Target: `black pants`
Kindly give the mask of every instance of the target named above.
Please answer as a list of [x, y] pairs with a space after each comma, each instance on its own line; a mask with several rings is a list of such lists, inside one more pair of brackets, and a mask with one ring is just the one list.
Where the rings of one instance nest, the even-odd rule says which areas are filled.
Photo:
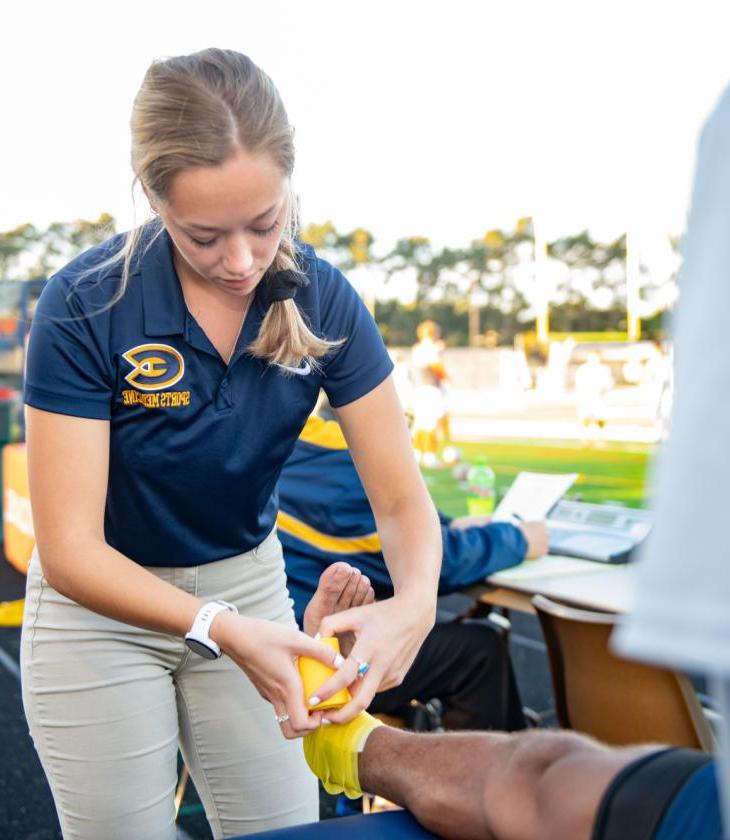
[[436, 625], [426, 638], [412, 666], [401, 685], [376, 695], [369, 708], [371, 712], [405, 716], [412, 698], [423, 703], [437, 697], [444, 706], [443, 723], [448, 729], [486, 729], [510, 731], [524, 729], [526, 725], [509, 655], [508, 645], [501, 632], [486, 620], [469, 620]]

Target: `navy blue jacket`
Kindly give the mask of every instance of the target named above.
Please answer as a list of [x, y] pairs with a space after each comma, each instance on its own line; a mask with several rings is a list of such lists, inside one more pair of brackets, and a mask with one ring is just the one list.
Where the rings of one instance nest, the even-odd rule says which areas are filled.
[[[379, 599], [393, 595], [392, 583], [383, 557], [372, 511], [339, 426], [336, 422], [310, 417], [282, 471], [279, 482], [279, 513], [277, 519], [278, 533], [284, 548], [289, 591], [295, 603], [295, 611], [300, 625], [305, 606], [315, 591], [319, 577], [325, 568], [338, 560], [343, 560], [361, 569], [370, 579]], [[526, 540], [518, 528], [508, 523], [497, 523], [462, 530], [448, 528], [450, 519], [440, 514], [442, 524], [443, 556], [439, 593], [446, 594], [484, 580], [489, 575], [523, 561], [527, 548]]]

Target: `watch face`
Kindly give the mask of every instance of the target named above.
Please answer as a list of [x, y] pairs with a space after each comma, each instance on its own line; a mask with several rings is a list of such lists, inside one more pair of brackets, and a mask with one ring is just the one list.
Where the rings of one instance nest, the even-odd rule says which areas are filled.
[[193, 651], [204, 658], [212, 660], [219, 658], [220, 654], [200, 641], [192, 638], [186, 638], [185, 641], [186, 645]]

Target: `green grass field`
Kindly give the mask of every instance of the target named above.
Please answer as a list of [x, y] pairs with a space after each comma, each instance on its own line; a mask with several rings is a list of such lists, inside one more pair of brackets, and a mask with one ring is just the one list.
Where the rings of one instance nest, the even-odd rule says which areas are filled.
[[[460, 442], [458, 446], [465, 460], [471, 462], [478, 456], [484, 456], [496, 474], [498, 499], [502, 496], [517, 474], [521, 470], [558, 473], [579, 473], [578, 479], [566, 496], [594, 503], [616, 503], [634, 507], [651, 507], [651, 500], [647, 495], [646, 485], [651, 459], [656, 447], [650, 445], [622, 443], [606, 443], [600, 446], [583, 444], [577, 441], [523, 440], [496, 440], [483, 443]], [[451, 469], [423, 469], [425, 480], [437, 506], [447, 515], [458, 516], [466, 514], [466, 488], [453, 477]]]

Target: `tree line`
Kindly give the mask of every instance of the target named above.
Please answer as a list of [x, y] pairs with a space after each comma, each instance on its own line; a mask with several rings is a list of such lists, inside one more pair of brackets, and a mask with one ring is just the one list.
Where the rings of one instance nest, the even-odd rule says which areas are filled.
[[[369, 301], [386, 341], [391, 345], [407, 345], [414, 341], [416, 324], [429, 317], [441, 324], [446, 341], [452, 346], [511, 342], [516, 334], [531, 330], [541, 301], [549, 300], [550, 329], [561, 333], [619, 331], [626, 330], [627, 244], [625, 234], [609, 242], [599, 241], [586, 230], [537, 245], [531, 219], [526, 216], [507, 229], [493, 229], [466, 245], [435, 248], [426, 236], [401, 237], [391, 248], [377, 250], [374, 234], [362, 227], [343, 233], [332, 222], [304, 224], [299, 236], [347, 274], [356, 268], [360, 277], [384, 280], [385, 288], [399, 277], [408, 276], [415, 288], [414, 301], [404, 302], [385, 296]], [[116, 219], [105, 212], [95, 220], [56, 221], [43, 230], [29, 223], [0, 233], [0, 279], [28, 279], [49, 276], [78, 253], [106, 239], [117, 231]], [[662, 316], [676, 286], [676, 269], [658, 278], [640, 267], [643, 302], [644, 334], [657, 335], [661, 330]], [[544, 260], [537, 272], [537, 248], [544, 248]], [[676, 254], [678, 242], [670, 243]]]

